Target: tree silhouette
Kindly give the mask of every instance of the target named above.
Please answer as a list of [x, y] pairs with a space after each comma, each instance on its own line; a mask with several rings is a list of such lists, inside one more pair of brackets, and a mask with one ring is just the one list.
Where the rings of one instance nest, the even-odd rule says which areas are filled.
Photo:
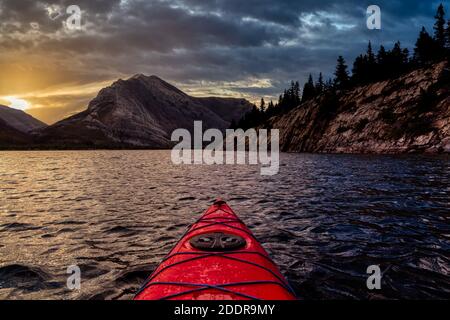
[[367, 52], [368, 62], [371, 64], [375, 64], [375, 55], [374, 55], [371, 42], [369, 40]]
[[365, 84], [375, 80], [378, 78], [378, 71], [377, 60], [373, 51], [371, 42], [369, 42], [366, 54], [364, 55], [359, 55], [355, 60], [353, 65], [352, 74], [352, 82], [354, 85]]
[[436, 49], [436, 44], [433, 38], [429, 34], [423, 26], [422, 29], [417, 40], [416, 45], [414, 51], [414, 59], [417, 63], [422, 64], [426, 64], [433, 60], [436, 54], [435, 47]]
[[300, 90], [298, 80], [297, 82], [291, 81], [291, 85], [290, 85], [289, 89], [284, 90], [284, 94], [280, 95], [277, 107], [279, 107], [280, 111], [278, 112], [283, 113], [287, 112], [296, 107], [301, 103], [300, 94]]
[[309, 100], [315, 97], [316, 93], [315, 92], [315, 87], [313, 79], [311, 74], [310, 74], [307, 82], [305, 83], [303, 91], [302, 102], [304, 102]]
[[297, 106], [301, 103], [300, 94], [300, 86], [298, 81], [297, 80], [294, 84], [294, 98], [295, 106]]
[[330, 77], [325, 84], [324, 90], [325, 92], [333, 89], [334, 88], [334, 84], [332, 79]]
[[365, 81], [366, 70], [367, 62], [367, 56], [359, 55], [355, 60], [353, 65], [352, 74], [352, 80], [354, 84], [364, 83]]
[[387, 66], [386, 68], [387, 62], [387, 52], [384, 46], [382, 44], [376, 56], [377, 67], [376, 72], [376, 79], [382, 79], [387, 72]]
[[264, 112], [260, 112], [262, 111], [254, 105], [251, 111], [245, 115], [244, 116], [238, 123], [236, 127], [239, 128], [246, 130], [247, 129], [256, 127], [264, 121]]
[[320, 72], [318, 80], [315, 86], [315, 88], [316, 94], [320, 94], [323, 93], [324, 89], [325, 89], [325, 85], [323, 80], [323, 76], [322, 72]]
[[265, 103], [264, 98], [261, 98], [260, 107], [260, 111], [264, 112], [265, 110]]
[[349, 75], [347, 70], [348, 68], [344, 59], [343, 56], [339, 56], [337, 60], [337, 64], [335, 72], [335, 80], [334, 82], [336, 87], [340, 89], [344, 89], [348, 86], [349, 80]]
[[401, 44], [398, 40], [395, 44], [392, 50], [388, 54], [388, 61], [386, 66], [388, 71], [386, 75], [389, 76], [395, 76], [399, 75], [406, 70], [409, 59], [409, 51], [401, 48]]
[[367, 68], [366, 73], [367, 71], [366, 77], [365, 77], [367, 81], [371, 81], [375, 79], [376, 78], [376, 74], [377, 64], [375, 55], [373, 51], [371, 42], [369, 41], [367, 52]]
[[445, 13], [443, 4], [441, 3], [439, 6], [435, 17], [436, 21], [434, 25], [434, 38], [436, 42], [439, 46], [441, 48], [445, 48], [446, 43], [445, 24], [446, 24], [445, 17]]
[[379, 51], [377, 55], [377, 63], [381, 65], [383, 65], [385, 63], [387, 54], [386, 51], [385, 47], [382, 45], [381, 44]]

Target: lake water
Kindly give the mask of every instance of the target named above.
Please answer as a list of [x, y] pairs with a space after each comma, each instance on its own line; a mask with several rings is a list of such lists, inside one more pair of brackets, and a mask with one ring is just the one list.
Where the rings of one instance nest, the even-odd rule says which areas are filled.
[[[280, 174], [272, 177], [260, 177], [258, 166], [175, 166], [171, 164], [169, 151], [98, 151], [46, 152], [0, 152], [0, 299], [129, 299], [185, 230], [217, 196], [224, 198], [252, 230], [289, 280], [301, 299], [317, 299], [450, 298], [450, 162], [448, 156], [372, 156], [281, 154]], [[367, 266], [377, 264], [384, 271], [381, 290], [369, 291], [366, 286]], [[71, 265], [79, 265], [82, 273], [81, 290], [69, 291], [66, 286], [67, 268]]]

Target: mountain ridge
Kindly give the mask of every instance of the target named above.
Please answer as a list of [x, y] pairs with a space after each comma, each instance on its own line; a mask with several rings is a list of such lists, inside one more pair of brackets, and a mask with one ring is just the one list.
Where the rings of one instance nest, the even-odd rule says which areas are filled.
[[10, 126], [22, 132], [26, 133], [39, 128], [45, 127], [48, 125], [43, 122], [35, 118], [23, 111], [2, 105], [0, 105], [0, 119], [2, 120]]
[[173, 129], [184, 128], [192, 131], [195, 120], [203, 121], [204, 129], [217, 128], [223, 130], [229, 127], [232, 120], [237, 120], [253, 107], [246, 99], [226, 98], [200, 98], [192, 97], [157, 76], [147, 76], [138, 74], [125, 80], [119, 79], [106, 88], [101, 89], [96, 97], [90, 101], [86, 110], [58, 122], [46, 128], [34, 132], [37, 144], [52, 146], [56, 148], [76, 147], [101, 148], [169, 148], [174, 144], [169, 140]]
[[0, 149], [16, 149], [14, 148], [22, 149], [32, 145], [33, 139], [30, 133], [34, 130], [46, 127], [47, 125], [21, 110], [16, 109], [2, 105], [0, 105]]
[[21, 149], [31, 144], [32, 141], [31, 136], [9, 125], [3, 120], [0, 117], [0, 149], [13, 149], [17, 148]]

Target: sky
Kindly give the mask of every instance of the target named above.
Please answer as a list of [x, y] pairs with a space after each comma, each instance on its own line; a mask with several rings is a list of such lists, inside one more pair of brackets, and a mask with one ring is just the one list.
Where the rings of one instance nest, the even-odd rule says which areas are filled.
[[[158, 76], [194, 96], [244, 97], [254, 103], [262, 98], [275, 100], [291, 80], [305, 81], [310, 72], [316, 79], [320, 71], [327, 77], [332, 77], [337, 56], [343, 55], [350, 66], [356, 56], [366, 50], [368, 40], [376, 47], [382, 44], [390, 48], [397, 40], [412, 49], [422, 25], [431, 33], [437, 6], [442, 2], [448, 12], [450, 8], [450, 1], [414, 0], [275, 0], [56, 0], [52, 1], [32, 0], [0, 0], [0, 103], [22, 109], [49, 124], [85, 109], [89, 101], [96, 96], [98, 91], [120, 78], [125, 79], [139, 73]], [[366, 25], [368, 5], [377, 4], [381, 10], [381, 30], [369, 30]], [[81, 24], [79, 30], [73, 30], [68, 23], [71, 15], [65, 12], [70, 5], [77, 5], [81, 10]]]

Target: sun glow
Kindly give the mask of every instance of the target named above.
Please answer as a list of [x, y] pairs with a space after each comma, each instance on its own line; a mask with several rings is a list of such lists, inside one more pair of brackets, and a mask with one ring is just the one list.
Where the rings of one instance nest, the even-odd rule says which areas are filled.
[[30, 103], [25, 100], [11, 96], [5, 96], [7, 97], [2, 97], [2, 99], [9, 102], [9, 107], [20, 110], [25, 110], [29, 108], [30, 107]]

